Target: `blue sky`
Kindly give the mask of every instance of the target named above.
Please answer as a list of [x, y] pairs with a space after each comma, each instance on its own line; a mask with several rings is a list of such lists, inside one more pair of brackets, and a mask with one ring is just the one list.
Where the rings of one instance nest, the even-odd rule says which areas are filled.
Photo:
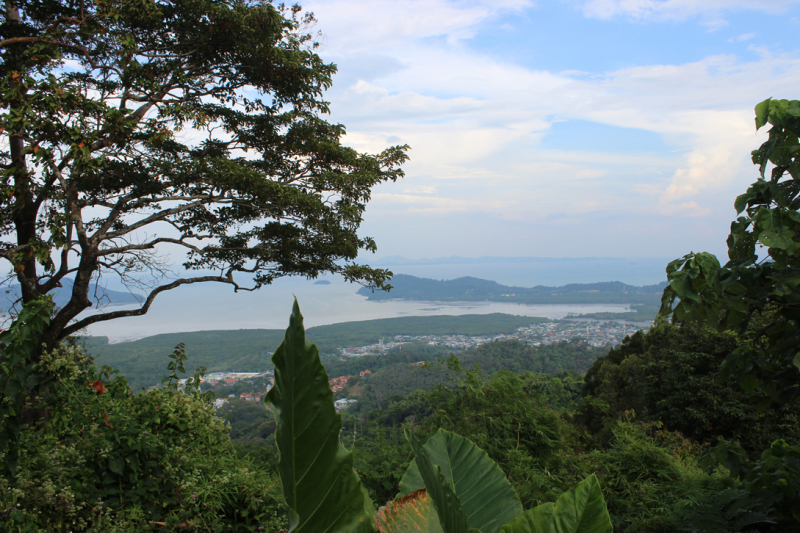
[[491, 1], [403, 0], [319, 0], [302, 5], [316, 14], [323, 37], [320, 54], [340, 68], [327, 97], [332, 103], [332, 119], [347, 125], [346, 143], [361, 151], [377, 152], [391, 144], [407, 143], [412, 147], [405, 180], [377, 187], [366, 213], [363, 233], [377, 238], [378, 256], [401, 255], [411, 258], [445, 256], [631, 256], [674, 257], [702, 249], [723, 255], [735, 198], [758, 176], [748, 156], [765, 138], [753, 130], [753, 107], [767, 97], [797, 99], [800, 85], [800, 0], [499, 0]]

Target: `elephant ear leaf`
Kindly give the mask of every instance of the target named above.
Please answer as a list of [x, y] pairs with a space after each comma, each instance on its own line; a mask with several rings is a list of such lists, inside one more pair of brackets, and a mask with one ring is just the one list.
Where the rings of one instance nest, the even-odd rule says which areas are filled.
[[275, 384], [265, 399], [277, 418], [276, 442], [279, 452], [279, 472], [283, 495], [289, 510], [289, 531], [299, 533], [340, 532], [365, 533], [374, 531], [372, 503], [352, 465], [352, 456], [340, 443], [341, 416], [336, 413], [326, 371], [321, 363], [316, 346], [306, 342], [302, 316], [295, 300], [289, 326], [282, 343], [273, 356]]
[[499, 533], [612, 533], [612, 524], [596, 477], [592, 475], [559, 497], [555, 503], [547, 503], [525, 512], [502, 528]]
[[[423, 447], [433, 464], [440, 467], [445, 478], [459, 500], [470, 527], [479, 529], [484, 533], [497, 533], [501, 527], [522, 513], [523, 507], [513, 487], [497, 464], [481, 449], [470, 440], [453, 433], [440, 429]], [[425, 486], [418, 466], [418, 459], [411, 463], [400, 483], [400, 496], [406, 495]]]
[[412, 433], [406, 430], [406, 436], [415, 454], [415, 458], [421, 477], [424, 481], [427, 492], [435, 507], [443, 533], [467, 533], [469, 529], [467, 519], [460, 502], [451, 485], [445, 477], [440, 466], [433, 464], [427, 452]]

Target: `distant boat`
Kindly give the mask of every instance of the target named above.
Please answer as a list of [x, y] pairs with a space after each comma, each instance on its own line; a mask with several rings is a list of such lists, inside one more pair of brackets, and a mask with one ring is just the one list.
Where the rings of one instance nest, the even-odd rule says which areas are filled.
[[316, 285], [329, 285], [332, 283], [328, 280], [319, 280], [314, 283]]

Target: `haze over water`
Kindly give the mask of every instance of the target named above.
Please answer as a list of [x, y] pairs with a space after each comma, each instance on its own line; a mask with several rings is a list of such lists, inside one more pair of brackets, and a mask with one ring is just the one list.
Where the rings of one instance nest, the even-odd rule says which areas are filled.
[[[89, 327], [88, 334], [109, 337], [110, 342], [121, 342], [163, 333], [210, 330], [261, 329], [282, 329], [287, 327], [293, 299], [297, 297], [307, 327], [336, 323], [395, 317], [503, 313], [533, 317], [562, 318], [570, 313], [575, 314], [606, 311], [619, 312], [629, 309], [624, 305], [615, 304], [569, 305], [563, 304], [537, 305], [491, 302], [466, 302], [370, 301], [356, 292], [360, 286], [342, 281], [340, 277], [327, 277], [331, 285], [318, 285], [302, 278], [282, 279], [258, 291], [234, 293], [229, 286], [213, 284], [183, 287], [160, 294], [146, 315], [98, 323]], [[468, 275], [513, 286], [558, 285], [604, 281], [621, 281], [634, 285], [655, 284], [664, 278], [665, 259], [541, 259], [521, 262], [488, 262], [473, 264], [446, 264], [384, 265], [382, 260], [371, 263], [390, 269], [394, 272], [438, 279], [451, 279]], [[134, 306], [120, 306], [112, 309], [130, 308]]]

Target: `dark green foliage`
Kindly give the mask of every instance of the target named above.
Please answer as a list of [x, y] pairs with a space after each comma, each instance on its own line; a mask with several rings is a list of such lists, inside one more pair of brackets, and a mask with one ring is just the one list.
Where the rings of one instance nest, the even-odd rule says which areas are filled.
[[608, 449], [594, 451], [582, 457], [585, 467], [597, 473], [601, 483], [615, 530], [625, 532], [649, 532], [674, 531], [677, 518], [676, 511], [685, 500], [695, 497], [701, 485], [708, 479], [699, 468], [693, 465], [691, 460], [697, 449], [679, 436], [659, 429], [657, 425], [628, 423], [619, 423], [615, 429]]
[[223, 418], [230, 426], [230, 438], [238, 445], [252, 445], [257, 448], [274, 445], [274, 435], [276, 424], [274, 417], [270, 411], [265, 409], [261, 402], [242, 400], [236, 399], [226, 404], [217, 411], [217, 415]]
[[636, 322], [653, 322], [657, 317], [659, 307], [655, 305], [637, 305], [632, 307], [632, 311], [628, 312], [606, 312], [586, 313], [577, 315], [577, 318], [589, 318], [606, 321], [611, 320], [624, 320]]
[[[524, 523], [516, 522], [523, 510], [516, 492], [496, 463], [471, 440], [440, 428], [423, 446], [409, 427], [403, 431], [416, 457], [401, 480], [401, 495], [376, 512], [353, 468], [353, 457], [340, 442], [341, 418], [334, 410], [333, 397], [316, 346], [306, 341], [299, 306], [295, 302], [285, 338], [273, 357], [275, 368], [275, 385], [267, 395], [266, 401], [277, 419], [276, 442], [279, 453], [278, 467], [283, 495], [289, 510], [289, 531], [314, 533], [321, 530], [336, 533], [355, 532], [412, 533], [421, 531], [448, 533], [495, 533], [502, 528], [507, 533], [530, 533], [534, 530], [558, 533], [611, 533], [611, 523], [597, 479], [592, 475], [558, 497], [557, 501], [524, 512]], [[479, 372], [466, 373], [464, 383], [469, 392], [480, 391]], [[458, 362], [451, 360], [449, 366], [456, 367]]]
[[652, 329], [646, 334], [638, 333], [597, 361], [586, 374], [582, 392], [584, 399], [581, 420], [601, 441], [607, 441], [618, 419], [626, 412], [636, 413], [642, 420], [661, 421], [668, 428], [699, 442], [712, 442], [719, 436], [738, 440], [751, 452], [762, 449], [781, 436], [800, 440], [800, 406], [795, 402], [768, 412], [759, 411], [735, 383], [722, 381], [720, 377], [720, 367], [726, 357], [741, 344], [734, 333], [718, 333], [707, 328], [691, 326], [678, 327], [664, 324]]
[[49, 324], [53, 303], [47, 295], [30, 303], [20, 314], [15, 322], [5, 331], [0, 332], [0, 400], [0, 452], [3, 456], [2, 470], [13, 475], [16, 470], [19, 453], [19, 445], [20, 434], [24, 424], [30, 425], [34, 418], [38, 418], [38, 413], [32, 412], [31, 406], [25, 402], [38, 390], [54, 380], [53, 374], [41, 372], [36, 363], [40, 336]]
[[452, 280], [436, 280], [400, 274], [392, 278], [393, 289], [391, 293], [373, 292], [368, 289], [359, 289], [359, 293], [373, 300], [383, 300], [395, 298], [429, 301], [504, 301], [534, 304], [573, 303], [639, 303], [656, 306], [664, 284], [640, 287], [631, 286], [620, 282], [610, 282], [586, 284], [571, 284], [560, 287], [550, 287], [540, 286], [529, 288], [504, 286], [496, 282], [472, 277], [465, 277]]
[[484, 383], [476, 373], [469, 373], [462, 387], [452, 389], [441, 387], [431, 392], [430, 399], [432, 415], [420, 424], [429, 431], [435, 428], [443, 428], [462, 435], [466, 435], [498, 463], [514, 486], [526, 508], [542, 503], [576, 483], [580, 477], [572, 459], [565, 452], [565, 440], [570, 438], [568, 426], [552, 411], [542, 406], [525, 389], [525, 382], [517, 375], [502, 371]]
[[741, 483], [745, 489], [763, 497], [769, 497], [776, 503], [778, 519], [800, 521], [800, 446], [789, 444], [781, 439], [775, 441], [761, 453], [760, 459], [752, 461], [748, 458], [748, 454], [738, 442], [720, 438], [717, 445], [706, 450], [700, 458], [700, 463], [709, 470], [720, 464], [729, 471], [732, 478]]
[[[484, 381], [477, 372], [469, 372], [456, 387], [441, 387], [427, 393], [419, 392], [389, 404], [384, 410], [371, 412], [359, 420], [359, 436], [353, 440], [355, 457], [364, 459], [357, 469], [369, 472], [371, 494], [377, 481], [386, 483], [380, 489], [385, 495], [389, 482], [398, 480], [396, 472], [409, 457], [394, 429], [400, 423], [410, 424], [423, 434], [433, 434], [439, 427], [467, 435], [502, 467], [526, 507], [552, 501], [562, 492], [592, 472], [597, 472], [618, 531], [668, 531], [676, 529], [677, 508], [688, 499], [698, 497], [701, 485], [710, 478], [691, 463], [698, 448], [681, 437], [651, 425], [624, 424], [617, 427], [609, 449], [585, 453], [590, 445], [567, 421], [540, 403], [542, 376], [528, 373], [514, 374], [501, 372]], [[377, 431], [383, 432], [380, 456], [371, 441]], [[350, 418], [343, 439], [350, 446], [353, 422]], [[393, 455], [389, 449], [392, 443], [397, 451]]]
[[[689, 254], [669, 264], [667, 268], [669, 284], [664, 291], [660, 317], [680, 322], [692, 321], [720, 329], [730, 329], [750, 337], [750, 341], [730, 353], [724, 372], [735, 376], [745, 390], [759, 398], [767, 405], [770, 400], [785, 403], [800, 395], [800, 335], [798, 305], [800, 301], [800, 188], [800, 100], [773, 100], [769, 98], [755, 107], [756, 131], [770, 123], [769, 139], [751, 154], [753, 163], [759, 167], [760, 177], [734, 203], [738, 218], [733, 223], [727, 240], [729, 260], [723, 267], [716, 257], [708, 253]], [[756, 248], [766, 248], [768, 261]], [[767, 180], [766, 171], [769, 166], [772, 170]]]
[[613, 530], [612, 525], [599, 483], [595, 475], [590, 475], [580, 483], [563, 494], [554, 502], [541, 505], [524, 513], [512, 522], [503, 527], [500, 533], [609, 533]]
[[373, 355], [357, 357], [341, 357], [329, 356], [324, 358], [323, 362], [331, 376], [340, 376], [344, 375], [357, 376], [362, 370], [369, 370], [377, 374], [385, 370], [389, 372], [402, 366], [408, 366], [420, 362], [434, 362], [438, 359], [448, 357], [450, 352], [444, 351], [443, 347], [432, 346], [425, 344], [414, 343], [414, 345], [404, 346], [402, 350], [394, 349], [382, 355]]
[[[37, 399], [36, 411], [48, 417], [22, 429], [19, 442], [20, 457], [15, 477], [0, 477], [0, 503], [3, 509], [15, 509], [9, 519], [12, 527], [27, 525], [49, 531], [159, 531], [161, 521], [173, 527], [181, 523], [209, 531], [251, 531], [264, 524], [279, 528], [284, 523], [274, 475], [246, 459], [237, 458], [223, 422], [215, 416], [208, 397], [190, 385], [181, 393], [174, 378], [167, 378], [166, 387], [134, 396], [124, 378], [112, 375], [107, 367], [97, 371], [74, 347], [43, 353], [38, 371], [57, 377], [50, 385], [51, 394]], [[177, 349], [170, 364], [178, 371], [184, 355]]]
[[593, 347], [582, 341], [565, 341], [548, 345], [530, 346], [515, 340], [491, 342], [480, 346], [473, 351], [468, 352], [461, 357], [462, 365], [467, 366], [478, 365], [482, 371], [491, 373], [501, 370], [507, 370], [516, 372], [525, 371], [554, 374], [566, 371], [571, 371], [581, 373], [586, 372], [595, 362], [599, 358], [607, 353], [608, 347]]
[[[198, 366], [204, 366], [211, 372], [231, 370], [245, 372], [271, 369], [270, 355], [283, 338], [283, 330], [232, 330], [228, 331], [206, 331], [156, 335], [130, 342], [110, 344], [103, 338], [88, 338], [88, 350], [103, 363], [117, 369], [130, 380], [135, 389], [154, 385], [158, 382], [152, 378], [159, 375], [163, 366], [163, 356], [181, 341], [192, 355], [191, 362]], [[338, 347], [372, 345], [382, 338], [389, 342], [396, 335], [417, 336], [439, 334], [484, 335], [508, 334], [520, 327], [545, 319], [499, 314], [483, 315], [416, 317], [405, 317], [345, 323], [309, 328], [307, 334], [318, 346], [322, 354], [338, 355]], [[367, 368], [373, 370], [383, 365], [408, 360], [401, 352], [395, 358], [371, 357], [342, 360], [329, 356], [322, 359], [332, 376], [348, 375]], [[370, 361], [364, 366], [360, 366], [360, 361]]]
[[235, 331], [208, 331], [157, 335], [134, 341], [116, 344], [97, 343], [89, 345], [89, 351], [100, 362], [117, 369], [128, 378], [136, 390], [142, 387], [148, 387], [158, 384], [153, 376], [160, 375], [160, 370], [163, 366], [163, 354], [182, 341], [191, 355], [191, 361], [193, 365], [206, 367], [210, 372], [229, 371], [262, 371], [273, 367], [269, 361], [270, 354], [281, 341], [283, 333], [279, 330], [237, 330]]
[[771, 517], [773, 509], [774, 496], [767, 492], [753, 493], [738, 487], [729, 487], [705, 493], [699, 500], [689, 502], [682, 512], [681, 530], [693, 533], [722, 533], [759, 532], [772, 531], [771, 526], [776, 523]]
[[430, 485], [428, 479], [430, 472], [425, 472], [426, 466], [423, 461], [429, 461], [438, 466], [446, 481], [453, 488], [470, 526], [487, 533], [494, 533], [524, 511], [516, 493], [504, 474], [486, 453], [469, 440], [450, 432], [440, 429], [421, 447], [410, 432], [405, 432], [416, 457], [401, 480], [399, 496], [405, 496]]
[[583, 376], [574, 371], [565, 371], [555, 375], [539, 374], [524, 372], [521, 378], [526, 381], [526, 390], [532, 392], [536, 399], [544, 405], [554, 410], [572, 411], [580, 404]]
[[342, 433], [342, 441], [353, 453], [354, 467], [371, 498], [375, 502], [388, 502], [395, 498], [398, 493], [400, 482], [414, 456], [400, 425], [384, 426], [379, 424], [363, 423], [356, 419], [350, 419]]
[[429, 390], [444, 383], [455, 384], [451, 374], [445, 369], [434, 366], [428, 367], [413, 366], [409, 364], [399, 364], [380, 370], [358, 383], [366, 389], [359, 395], [375, 406], [384, 404], [387, 400], [393, 397], [403, 397], [417, 390]]
[[[358, 394], [359, 403], [353, 411], [358, 412], [384, 405], [391, 397], [401, 397], [418, 390], [429, 390], [439, 384], [454, 385], [454, 375], [443, 363], [445, 357], [456, 357], [457, 368], [479, 368], [485, 375], [504, 370], [523, 372], [532, 370], [541, 373], [560, 373], [556, 379], [526, 377], [529, 394], [539, 394], [539, 401], [555, 408], [572, 408], [580, 395], [580, 376], [576, 373], [584, 371], [607, 349], [591, 347], [581, 342], [563, 342], [535, 347], [513, 340], [491, 342], [465, 352], [458, 352], [454, 355], [443, 352], [418, 354], [409, 350], [387, 354], [383, 362], [380, 357], [351, 358], [343, 363], [331, 362], [329, 367], [339, 371], [330, 375], [354, 375], [358, 371], [366, 369], [374, 370], [372, 375], [362, 379], [356, 379], [355, 386], [341, 393], [346, 396]], [[425, 366], [414, 366], [411, 362], [428, 361]], [[380, 364], [389, 361], [405, 361], [387, 366]]]

